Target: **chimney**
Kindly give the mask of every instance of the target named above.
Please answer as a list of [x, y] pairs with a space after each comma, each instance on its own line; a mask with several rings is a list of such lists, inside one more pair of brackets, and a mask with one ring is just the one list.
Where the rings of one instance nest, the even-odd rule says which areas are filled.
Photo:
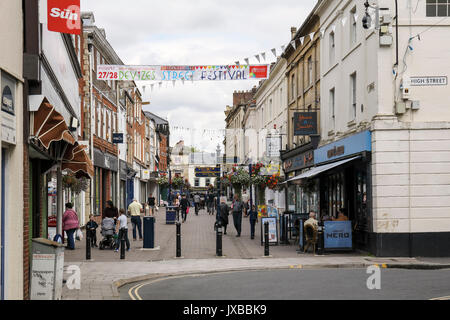
[[292, 41], [295, 37], [297, 30], [297, 28], [295, 27], [291, 27], [291, 39]]

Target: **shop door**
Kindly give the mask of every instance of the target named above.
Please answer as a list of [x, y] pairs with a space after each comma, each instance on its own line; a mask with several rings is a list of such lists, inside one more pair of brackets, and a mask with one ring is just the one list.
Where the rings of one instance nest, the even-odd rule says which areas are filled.
[[5, 209], [6, 203], [5, 190], [6, 156], [6, 152], [4, 148], [2, 148], [2, 152], [1, 157], [2, 161], [1, 174], [1, 218], [0, 223], [1, 227], [0, 236], [1, 234], [0, 245], [0, 252], [1, 250], [0, 257], [1, 261], [0, 262], [0, 296], [1, 300], [5, 300], [4, 294], [5, 272], [4, 273], [5, 259]]
[[127, 195], [126, 208], [128, 208], [129, 204], [133, 201], [134, 193], [134, 178], [127, 180]]

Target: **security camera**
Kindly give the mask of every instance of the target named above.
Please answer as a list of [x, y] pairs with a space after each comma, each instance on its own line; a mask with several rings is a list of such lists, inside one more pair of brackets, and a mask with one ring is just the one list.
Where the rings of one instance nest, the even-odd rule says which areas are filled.
[[369, 14], [367, 12], [364, 17], [362, 19], [363, 28], [368, 30], [371, 25], [371, 18]]

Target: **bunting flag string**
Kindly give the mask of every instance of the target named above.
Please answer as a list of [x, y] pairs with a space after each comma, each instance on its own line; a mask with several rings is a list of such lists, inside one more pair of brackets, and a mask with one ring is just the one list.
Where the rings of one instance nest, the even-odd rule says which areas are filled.
[[258, 63], [260, 63], [260, 59], [259, 55], [255, 55], [255, 57], [258, 61]]

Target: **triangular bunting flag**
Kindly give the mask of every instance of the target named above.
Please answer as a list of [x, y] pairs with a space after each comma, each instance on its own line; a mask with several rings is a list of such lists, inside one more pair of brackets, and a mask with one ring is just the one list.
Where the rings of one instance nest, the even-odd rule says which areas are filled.
[[244, 59], [247, 65], [249, 64], [249, 60], [250, 59], [246, 58]]
[[296, 42], [297, 41], [293, 40], [289, 43], [293, 46], [294, 50], [296, 50]]
[[325, 31], [323, 28], [320, 32], [321, 36], [321, 38], [323, 38], [325, 33]]
[[302, 46], [304, 42], [304, 37], [301, 37], [300, 40]]
[[357, 22], [358, 20], [358, 14], [355, 13], [353, 16], [354, 20], [354, 22]]
[[143, 86], [143, 92], [144, 94], [146, 90], [146, 86]]
[[159, 88], [161, 88], [162, 84], [162, 82], [159, 82]]
[[153, 93], [154, 85], [154, 84], [151, 84], [151, 90]]
[[341, 21], [342, 23], [342, 25], [344, 28], [347, 20], [347, 17], [343, 17]]
[[235, 63], [238, 67], [239, 65], [239, 61], [236, 61]]
[[281, 47], [281, 51], [284, 52], [285, 48], [285, 45], [282, 45]]
[[265, 53], [261, 53], [261, 57], [262, 55], [264, 62], [266, 59], [266, 54]]
[[258, 61], [258, 63], [260, 63], [260, 59], [259, 55], [255, 55], [255, 57]]
[[336, 30], [336, 26], [334, 25], [332, 25], [331, 29], [332, 29], [334, 33]]
[[175, 86], [175, 84], [176, 80], [172, 80], [173, 86], [174, 88]]
[[309, 34], [310, 40], [313, 41], [315, 33], [316, 32], [313, 32]]
[[276, 49], [274, 48], [272, 50], [271, 48], [271, 52], [275, 55], [273, 56], [277, 57], [276, 53]]

